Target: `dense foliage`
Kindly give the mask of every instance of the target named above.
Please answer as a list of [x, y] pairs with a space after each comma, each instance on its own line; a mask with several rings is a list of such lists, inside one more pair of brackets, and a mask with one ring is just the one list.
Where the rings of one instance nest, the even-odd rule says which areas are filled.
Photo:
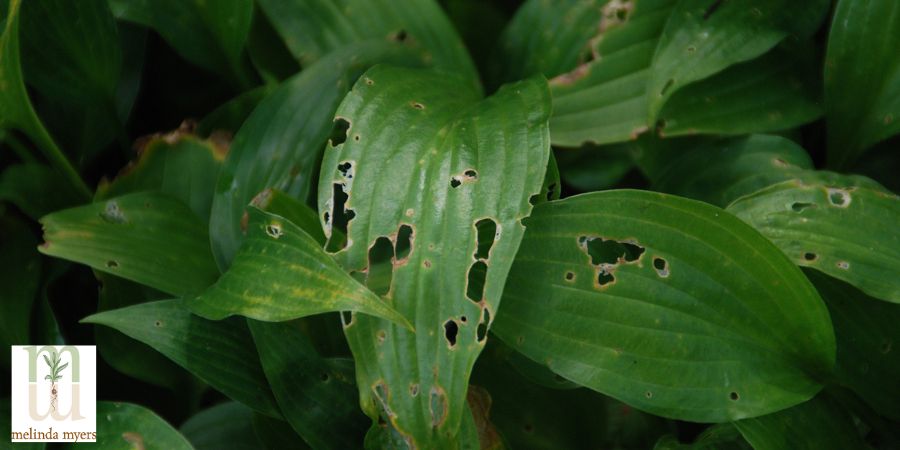
[[[98, 443], [106, 448], [213, 449], [245, 448], [554, 449], [811, 449], [900, 448], [900, 166], [900, 2], [893, 0], [82, 0], [0, 0], [0, 344], [96, 344], [99, 352]], [[0, 424], [9, 425], [9, 407], [2, 407]]]

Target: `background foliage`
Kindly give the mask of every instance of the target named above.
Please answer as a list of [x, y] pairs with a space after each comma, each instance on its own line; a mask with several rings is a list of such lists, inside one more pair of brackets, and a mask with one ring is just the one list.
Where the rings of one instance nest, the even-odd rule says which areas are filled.
[[147, 449], [222, 448], [835, 449], [900, 447], [900, 330], [900, 182], [900, 3], [892, 0], [256, 0], [0, 0], [0, 344], [98, 344], [99, 353], [98, 446], [131, 449], [136, 432]]

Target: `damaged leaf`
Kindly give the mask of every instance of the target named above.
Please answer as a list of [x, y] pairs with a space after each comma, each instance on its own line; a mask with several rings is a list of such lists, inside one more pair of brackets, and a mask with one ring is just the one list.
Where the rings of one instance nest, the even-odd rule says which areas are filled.
[[507, 282], [503, 313], [498, 316], [494, 330], [504, 342], [564, 377], [654, 414], [689, 421], [720, 422], [767, 414], [803, 402], [817, 393], [835, 361], [835, 344], [827, 309], [808, 280], [781, 252], [758, 233], [723, 210], [702, 203], [657, 193], [623, 190], [586, 194], [538, 206], [526, 223], [529, 227]]

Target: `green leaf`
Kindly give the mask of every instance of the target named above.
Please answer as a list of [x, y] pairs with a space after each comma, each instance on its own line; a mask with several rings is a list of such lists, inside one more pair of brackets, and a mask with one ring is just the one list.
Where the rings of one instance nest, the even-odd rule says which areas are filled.
[[820, 381], [834, 365], [835, 343], [827, 310], [808, 280], [778, 249], [750, 227], [723, 210], [703, 203], [658, 193], [626, 190], [585, 194], [538, 206], [526, 223], [527, 231], [506, 285], [504, 307], [493, 330], [506, 343], [568, 379], [656, 415], [690, 421], [721, 422], [770, 413], [805, 401], [821, 389]]
[[276, 89], [276, 85], [267, 84], [244, 92], [223, 104], [205, 116], [197, 125], [197, 134], [204, 136], [209, 136], [217, 131], [224, 131], [232, 134], [240, 129], [255, 108]]
[[[184, 370], [148, 345], [133, 339], [116, 330], [106, 327], [94, 327], [94, 337], [97, 344], [97, 349], [104, 361], [116, 370], [133, 378], [152, 384], [170, 388], [173, 392], [190, 386], [190, 378]], [[136, 283], [104, 273], [94, 272], [100, 286], [97, 308], [98, 312], [109, 311], [153, 300], [163, 300], [166, 295]]]
[[897, 224], [900, 219], [900, 197], [887, 191], [872, 180], [861, 176], [846, 176], [825, 172], [807, 171], [795, 179], [780, 183], [739, 199], [729, 206], [728, 210], [753, 226], [774, 243], [796, 264], [812, 268], [853, 284], [871, 296], [900, 304], [900, 279], [897, 268], [900, 264], [900, 236], [897, 232]]
[[211, 255], [208, 236], [202, 221], [184, 204], [171, 196], [156, 192], [142, 192], [123, 196], [105, 201], [57, 212], [40, 219], [44, 229], [44, 242], [39, 249], [44, 254], [85, 264], [95, 269], [131, 280], [177, 296], [197, 294], [215, 281], [219, 274]]
[[[101, 401], [97, 403], [97, 430], [96, 443], [88, 444], [91, 448], [103, 450], [137, 449], [158, 450], [192, 450], [192, 446], [177, 430], [151, 410], [141, 406], [133, 404]], [[61, 448], [68, 449], [74, 449], [83, 448], [84, 444], [66, 443]]]
[[302, 202], [295, 199], [280, 191], [272, 189], [267, 189], [255, 197], [253, 201], [253, 205], [268, 213], [283, 217], [300, 228], [316, 241], [320, 248], [324, 247], [326, 240], [322, 226], [315, 211]]
[[[375, 421], [380, 415], [394, 433], [422, 449], [458, 445], [457, 435], [463, 416], [468, 375], [485, 342], [486, 332], [497, 309], [505, 278], [524, 230], [520, 220], [531, 211], [530, 197], [541, 193], [550, 150], [547, 123], [550, 110], [550, 96], [543, 79], [535, 78], [504, 87], [485, 101], [465, 81], [440, 72], [376, 66], [360, 79], [338, 109], [336, 117], [348, 126], [345, 143], [326, 149], [319, 182], [319, 211], [329, 238], [346, 225], [346, 246], [334, 255], [346, 271], [369, 274], [369, 288], [377, 287], [388, 303], [414, 322], [416, 333], [375, 317], [353, 314], [344, 329], [357, 364], [357, 378], [363, 410]], [[380, 276], [389, 279], [385, 284], [376, 281]]]
[[825, 101], [828, 130], [828, 162], [835, 167], [848, 167], [872, 145], [900, 132], [900, 60], [896, 57], [900, 42], [900, 3], [892, 0], [874, 0], [862, 2], [849, 0], [839, 0], [836, 7], [828, 39], [825, 69]]
[[79, 204], [82, 200], [50, 166], [37, 163], [11, 164], [0, 174], [0, 200], [10, 202], [34, 220], [52, 212]]
[[253, 423], [254, 411], [237, 402], [225, 402], [211, 407], [192, 416], [181, 425], [180, 432], [191, 444], [195, 450], [259, 450], [262, 445], [254, 430]]
[[463, 75], [474, 87], [478, 85], [478, 75], [472, 61], [461, 40], [436, 0], [408, 0], [401, 3], [390, 0], [260, 0], [259, 4], [294, 56], [305, 66], [325, 58], [330, 53], [344, 46], [369, 40], [415, 41], [430, 52], [435, 68]]
[[210, 321], [191, 314], [179, 300], [165, 300], [139, 304], [115, 310], [101, 312], [84, 318], [81, 322], [108, 326], [152, 347], [202, 380], [229, 397], [265, 414], [275, 417], [280, 416], [274, 397], [270, 391], [247, 325], [244, 319], [233, 318], [220, 321]]
[[837, 343], [837, 361], [835, 369], [835, 376], [839, 383], [850, 388], [882, 415], [896, 421], [900, 421], [900, 406], [895, 400], [900, 397], [900, 385], [894, 381], [900, 378], [900, 364], [894, 346], [900, 344], [900, 330], [896, 325], [900, 320], [900, 306], [880, 301], [866, 295], [850, 285], [815, 271], [807, 270], [807, 274], [828, 306], [834, 327]]
[[[30, 343], [30, 321], [31, 313], [40, 284], [41, 268], [40, 255], [35, 251], [38, 241], [27, 225], [11, 214], [0, 215], [0, 278], [0, 286], [4, 286], [3, 294], [0, 298], [0, 317], [4, 318], [0, 323], [0, 346], [7, 348], [11, 345], [24, 345]], [[4, 358], [1, 364], [5, 369], [10, 363], [9, 358]]]
[[767, 186], [796, 177], [803, 169], [813, 169], [812, 160], [804, 149], [792, 141], [779, 136], [763, 135], [750, 135], [743, 137], [712, 140], [670, 148], [652, 150], [672, 155], [659, 155], [664, 159], [671, 156], [672, 162], [668, 164], [654, 176], [654, 189], [700, 200], [722, 207], [745, 195], [751, 194]]
[[77, 123], [84, 129], [83, 142], [66, 142], [71, 151], [77, 149], [80, 157], [94, 154], [113, 139], [123, 126], [117, 108], [117, 90], [122, 69], [123, 58], [116, 23], [106, 0], [89, 0], [73, 2], [66, 0], [40, 0], [24, 2], [21, 14], [22, 65], [26, 80], [53, 108], [47, 108], [68, 119], [59, 136], [66, 135], [67, 129]]
[[814, 59], [814, 48], [807, 44], [794, 49], [779, 47], [756, 59], [732, 66], [709, 78], [689, 85], [672, 95], [660, 112], [658, 125], [660, 136], [674, 136], [694, 134], [739, 134], [782, 130], [795, 127], [818, 118], [822, 113], [819, 100], [821, 85], [817, 71], [820, 66]]
[[304, 450], [309, 448], [303, 440], [296, 433], [287, 422], [269, 417], [258, 413], [254, 413], [253, 418], [253, 426], [257, 436], [267, 449], [272, 450], [292, 449], [297, 450]]
[[314, 449], [341, 449], [356, 448], [363, 439], [367, 425], [365, 417], [360, 412], [352, 371], [345, 371], [340, 367], [319, 356], [309, 340], [295, 323], [269, 323], [250, 320], [249, 324], [266, 375], [285, 418], [297, 433]]
[[[593, 38], [618, 22], [617, 7], [621, 3], [604, 0], [568, 0], [552, 2], [541, 0], [529, 0], [516, 10], [515, 15], [503, 32], [489, 64], [488, 75], [494, 85], [517, 80], [538, 74], [551, 78], [570, 71], [583, 61], [590, 51], [588, 43]], [[628, 14], [628, 7], [623, 5], [622, 14]]]
[[243, 52], [245, 42], [249, 33], [253, 11], [253, 2], [249, 0], [222, 0], [214, 2], [171, 0], [108, 0], [116, 17], [154, 29], [183, 57], [194, 64], [230, 79], [236, 86], [248, 88], [252, 85], [252, 69]]
[[283, 321], [332, 311], [356, 311], [387, 319], [405, 326], [410, 326], [407, 319], [346, 273], [322, 248], [316, 241], [300, 228], [282, 217], [250, 208], [246, 237], [231, 266], [215, 284], [195, 298], [187, 300], [186, 304], [195, 314], [215, 320], [234, 315], [240, 315], [263, 321]]
[[24, 132], [44, 154], [58, 173], [63, 176], [80, 197], [90, 198], [90, 191], [66, 157], [56, 144], [36, 114], [27, 93], [22, 74], [20, 59], [19, 30], [19, 8], [22, 0], [10, 0], [4, 28], [0, 40], [0, 87], [0, 112], [0, 129], [14, 128]]
[[241, 224], [246, 212], [246, 207], [257, 194], [268, 188], [277, 189], [292, 197], [304, 200], [310, 197], [322, 150], [333, 126], [334, 110], [360, 73], [376, 62], [389, 62], [407, 65], [421, 64], [421, 55], [407, 47], [383, 42], [369, 42], [356, 44], [340, 49], [282, 84], [257, 106], [235, 137], [217, 183], [211, 218], [210, 230], [216, 262], [224, 269], [229, 265], [242, 240]]
[[662, 107], [670, 96], [688, 84], [711, 76], [734, 64], [747, 61], [761, 55], [789, 36], [804, 38], [813, 34], [828, 11], [829, 4], [828, 0], [812, 0], [798, 3], [787, 0], [737, 0], [721, 1], [699, 0], [682, 0], [674, 8], [662, 34], [653, 59], [648, 86], [650, 123], [654, 123]]
[[690, 444], [681, 444], [676, 436], [670, 435], [665, 436], [658, 441], [654, 447], [654, 450], [751, 450], [753, 449], [744, 439], [736, 427], [732, 424], [719, 424], [710, 427], [705, 430]]
[[812, 400], [773, 414], [734, 422], [734, 424], [755, 450], [844, 450], [867, 449], [859, 435], [852, 419], [843, 409], [826, 396], [819, 395]]
[[105, 200], [141, 191], [156, 190], [174, 197], [189, 207], [205, 224], [209, 218], [216, 180], [223, 161], [228, 151], [228, 142], [214, 139], [201, 139], [189, 132], [180, 129], [169, 133], [150, 136], [139, 142], [138, 159], [126, 166], [112, 182], [101, 182], [95, 195], [95, 201]]
[[608, 189], [619, 183], [634, 166], [631, 154], [632, 143], [603, 146], [587, 145], [578, 149], [560, 149], [555, 152], [556, 158], [560, 166], [560, 174], [566, 185], [571, 186], [579, 191], [591, 191]]
[[586, 142], [602, 144], [632, 140], [648, 130], [647, 108], [648, 100], [647, 91], [650, 65], [660, 36], [676, 0], [634, 0], [632, 12], [625, 9], [625, 19], [615, 20], [596, 38], [600, 41], [592, 50], [601, 56], [576, 67], [571, 71], [555, 78], [550, 82], [553, 98], [553, 117], [551, 121], [553, 145], [576, 147]]

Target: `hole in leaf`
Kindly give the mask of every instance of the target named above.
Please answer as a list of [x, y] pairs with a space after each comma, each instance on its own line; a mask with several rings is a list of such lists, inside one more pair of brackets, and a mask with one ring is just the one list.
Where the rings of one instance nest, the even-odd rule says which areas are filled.
[[466, 297], [477, 303], [483, 299], [487, 268], [487, 264], [483, 261], [480, 260], [473, 263], [470, 267], [467, 276], [467, 284]]
[[657, 273], [660, 277], [665, 278], [669, 276], [669, 270], [667, 261], [663, 258], [659, 257], [653, 257], [653, 266]]
[[325, 374], [324, 372], [320, 374], [320, 380], [323, 382], [328, 382], [330, 378], [330, 377], [326, 372]]
[[796, 202], [791, 205], [791, 209], [796, 212], [800, 212], [807, 208], [811, 208], [816, 206], [812, 203], [800, 202]]
[[458, 187], [462, 184], [462, 182], [458, 176], [455, 176], [451, 178], [450, 185], [454, 189]]
[[488, 259], [497, 233], [497, 224], [494, 220], [487, 218], [479, 220], [474, 224], [477, 232], [476, 243], [476, 251], [474, 255], [476, 259]]
[[615, 281], [615, 277], [609, 272], [605, 270], [601, 270], [598, 274], [598, 283], [600, 286], [604, 286]]
[[459, 329], [457, 323], [452, 319], [446, 321], [443, 326], [444, 328], [444, 335], [451, 348], [456, 345], [457, 337]]
[[414, 383], [410, 385], [410, 389], [409, 389], [411, 397], [415, 397], [418, 395], [419, 389], [419, 385], [415, 383]]
[[433, 387], [430, 393], [430, 410], [432, 418], [432, 425], [436, 428], [441, 426], [446, 419], [448, 408], [446, 396], [443, 390], [437, 387]]
[[423, 103], [415, 102], [411, 102], [411, 106], [415, 109], [419, 110], [423, 110], [425, 109], [425, 105], [421, 104]]
[[326, 245], [326, 249], [330, 252], [336, 252], [346, 247], [347, 241], [347, 231], [349, 223], [355, 216], [355, 212], [351, 209], [348, 209], [344, 206], [349, 199], [349, 195], [344, 190], [344, 184], [340, 183], [333, 183], [332, 216], [332, 233]]
[[592, 265], [609, 264], [617, 264], [621, 258], [627, 263], [634, 262], [639, 259], [645, 250], [642, 246], [628, 242], [620, 242], [613, 240], [608, 240], [601, 238], [586, 239], [586, 249], [591, 258]]
[[353, 313], [350, 311], [341, 311], [340, 314], [342, 324], [345, 328], [350, 326], [353, 322]]
[[342, 163], [337, 166], [337, 168], [340, 173], [344, 178], [351, 179], [353, 178], [353, 164], [348, 161]]
[[335, 118], [333, 126], [329, 139], [333, 148], [345, 142], [347, 138], [347, 133], [351, 126], [349, 121], [343, 118]]
[[464, 172], [464, 175], [468, 178], [473, 179], [477, 179], [477, 171], [473, 170], [474, 169], [469, 169]]
[[392, 260], [394, 256], [394, 248], [390, 239], [383, 236], [376, 239], [375, 243], [370, 248], [368, 254], [368, 270], [366, 280], [367, 287], [379, 296], [384, 296], [389, 292], [391, 284], [393, 271]]
[[118, 266], [118, 265], [117, 261], [113, 260], [110, 260], [106, 262], [106, 267], [109, 268], [117, 268]]
[[[476, 338], [479, 343], [484, 342], [487, 336], [488, 329], [490, 322], [491, 317], [489, 309], [485, 307], [482, 311], [482, 317], [478, 325], [476, 332]], [[524, 339], [523, 336], [519, 338]], [[521, 342], [518, 343], [521, 345]]]
[[467, 316], [463, 315], [460, 317], [460, 321], [463, 323], [466, 323], [467, 321]]
[[565, 277], [566, 280], [569, 281], [573, 281], [575, 278], [575, 274], [572, 272], [566, 272]]
[[817, 254], [811, 252], [808, 252], [804, 253], [804, 260], [811, 262], [816, 260], [817, 258]]
[[841, 189], [834, 189], [830, 188], [827, 190], [828, 194], [829, 203], [833, 206], [844, 208], [848, 206], [852, 199], [849, 192]]
[[739, 400], [739, 394], [736, 392], [732, 392], [729, 394], [729, 398], [733, 401], [735, 401]]
[[154, 324], [156, 327], [160, 327], [162, 326], [162, 322], [158, 320], [157, 321], [156, 320]]
[[404, 42], [408, 37], [406, 30], [402, 29], [395, 32], [391, 38], [391, 39], [397, 42]]
[[271, 223], [265, 226], [265, 230], [266, 234], [275, 239], [279, 239], [283, 235], [283, 231], [281, 225], [277, 223]]
[[647, 399], [651, 399], [653, 395], [651, 391], [647, 391], [645, 392], [645, 396]]
[[395, 249], [395, 259], [398, 261], [402, 261], [407, 259], [411, 251], [413, 236], [413, 230], [411, 226], [406, 224], [400, 226], [398, 231]]

